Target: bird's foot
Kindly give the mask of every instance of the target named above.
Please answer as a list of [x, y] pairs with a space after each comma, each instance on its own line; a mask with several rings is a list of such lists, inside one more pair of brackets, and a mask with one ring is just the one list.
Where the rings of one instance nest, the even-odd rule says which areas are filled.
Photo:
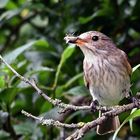
[[139, 106], [140, 104], [140, 99], [137, 97], [133, 97], [131, 98], [132, 102], [136, 105], [134, 106]]
[[90, 105], [91, 107], [91, 111], [95, 112], [96, 110], [97, 112], [97, 107], [99, 107], [99, 102], [97, 100], [93, 100], [95, 101], [92, 101]]
[[130, 101], [136, 105], [136, 106], [140, 105], [140, 93], [138, 93], [134, 96], [131, 91], [130, 93], [129, 91], [129, 96], [125, 97], [128, 99], [130, 100], [128, 101]]

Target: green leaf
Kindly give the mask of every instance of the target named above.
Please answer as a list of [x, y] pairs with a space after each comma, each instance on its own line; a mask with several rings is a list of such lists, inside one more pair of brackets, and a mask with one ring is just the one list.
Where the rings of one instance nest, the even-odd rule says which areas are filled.
[[117, 135], [120, 130], [124, 125], [124, 124], [128, 122], [128, 121], [140, 116], [140, 109], [139, 109], [135, 111], [127, 117], [117, 130], [115, 132], [113, 136], [113, 139], [111, 140], [115, 140]]
[[32, 24], [33, 22], [36, 26], [44, 28], [47, 26], [48, 22], [48, 18], [46, 16], [45, 20], [44, 17], [42, 20], [41, 16], [37, 15], [36, 14], [35, 18], [32, 19]]
[[1, 130], [0, 131], [0, 140], [10, 140], [10, 134], [8, 132]]
[[5, 77], [4, 76], [0, 76], [0, 88], [4, 88], [5, 86]]
[[[130, 128], [132, 132], [133, 130], [133, 119], [130, 119], [129, 122]], [[133, 108], [135, 109], [132, 109], [131, 114], [137, 110], [137, 108]]]
[[17, 135], [25, 135], [28, 136], [26, 135], [31, 136], [33, 137], [33, 135], [36, 135], [36, 139], [38, 139], [42, 137], [42, 136], [40, 128], [38, 128], [35, 122], [31, 122], [27, 121], [29, 122], [22, 123], [15, 125], [14, 124], [14, 129]]
[[9, 0], [0, 0], [0, 8], [4, 8], [7, 4]]
[[28, 123], [26, 122], [24, 123], [22, 123], [14, 126], [14, 128], [17, 134], [23, 134], [28, 135], [32, 134], [33, 128], [34, 130], [34, 125], [29, 122]]
[[66, 94], [79, 95], [89, 95], [89, 92], [85, 86], [75, 86], [77, 87], [72, 88], [69, 90], [64, 93]]
[[80, 73], [71, 78], [69, 81], [68, 80], [64, 86], [66, 88], [67, 88], [74, 83], [74, 82], [82, 77], [83, 77], [83, 73], [84, 72]]
[[13, 10], [19, 8], [19, 4], [18, 6], [17, 3], [13, 1], [9, 1], [6, 6], [7, 10]]
[[[43, 103], [44, 104], [40, 107], [39, 105], [39, 108], [40, 114], [44, 112], [46, 112], [46, 110], [50, 110], [52, 108], [52, 104], [48, 103], [50, 102], [47, 102]], [[41, 106], [41, 103], [40, 104]]]
[[13, 10], [11, 10], [7, 11], [2, 14], [1, 13], [0, 20], [1, 22], [6, 23], [4, 22], [3, 21], [11, 19], [15, 16], [18, 15], [21, 10], [17, 9]]
[[[0, 95], [0, 100], [1, 100], [7, 103], [7, 104], [11, 104], [12, 102], [15, 98], [15, 97], [18, 93], [18, 88], [14, 86], [10, 88], [6, 88], [3, 90], [2, 91]], [[10, 93], [10, 94], [9, 95], [9, 93]]]
[[49, 110], [49, 111], [42, 114], [41, 113], [41, 117], [45, 118], [43, 119], [48, 119], [59, 120], [62, 114], [60, 113], [58, 113], [62, 110], [58, 107], [54, 107], [54, 108]]
[[56, 73], [54, 82], [53, 87], [54, 89], [56, 87], [58, 80], [59, 74], [63, 65], [66, 61], [73, 53], [75, 49], [75, 45], [70, 45], [70, 46], [66, 48], [63, 52], [61, 56], [61, 59], [59, 64], [57, 68], [57, 72]]
[[79, 19], [78, 19], [81, 24], [85, 24], [92, 20], [94, 18], [100, 13], [98, 12], [95, 13], [90, 16], [86, 17], [79, 17]]
[[26, 50], [30, 48], [36, 43], [39, 41], [33, 41], [31, 42], [30, 42], [20, 47], [19, 47], [16, 49], [12, 51], [4, 56], [4, 59], [10, 64], [21, 54]]
[[26, 77], [28, 77], [37, 73], [43, 72], [44, 71], [49, 72], [47, 71], [52, 72], [54, 71], [54, 69], [47, 67], [45, 67], [38, 65], [35, 67], [35, 70], [32, 70], [26, 73]]
[[26, 104], [26, 100], [20, 99], [16, 99], [18, 100], [14, 100], [14, 104], [12, 104], [11, 110], [12, 114], [15, 114], [19, 112], [24, 108], [25, 108]]
[[66, 48], [62, 54], [60, 63], [62, 66], [64, 62], [65, 64], [65, 62], [73, 53], [75, 49], [75, 45], [70, 45], [70, 46]]
[[133, 66], [132, 72], [135, 72], [140, 66], [140, 64], [136, 65], [134, 68]]
[[48, 42], [45, 40], [42, 39], [38, 40], [35, 44], [36, 46], [48, 48], [49, 46]]

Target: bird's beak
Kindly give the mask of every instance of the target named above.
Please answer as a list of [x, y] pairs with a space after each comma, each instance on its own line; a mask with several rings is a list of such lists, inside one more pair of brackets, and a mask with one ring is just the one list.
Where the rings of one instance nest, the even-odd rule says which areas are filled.
[[63, 39], [66, 40], [66, 43], [71, 43], [76, 45], [80, 47], [83, 46], [85, 46], [86, 41], [85, 40], [80, 38], [79, 36], [75, 37], [75, 36], [68, 35]]

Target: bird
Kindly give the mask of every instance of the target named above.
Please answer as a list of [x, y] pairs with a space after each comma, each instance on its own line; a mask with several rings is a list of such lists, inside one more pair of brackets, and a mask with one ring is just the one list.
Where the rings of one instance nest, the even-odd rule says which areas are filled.
[[[83, 65], [84, 77], [85, 84], [87, 88], [88, 88], [93, 100], [93, 103], [97, 101], [99, 105], [108, 107], [109, 106], [113, 106], [118, 105], [120, 101], [124, 98], [129, 96], [130, 86], [131, 86], [130, 82], [131, 72], [132, 74], [132, 69], [127, 57], [126, 53], [117, 47], [110, 37], [98, 31], [90, 31], [83, 33], [78, 36], [75, 36], [70, 34], [65, 36], [64, 40], [68, 43], [74, 44], [80, 48], [84, 55]], [[107, 118], [106, 121], [101, 124], [97, 126], [96, 132], [100, 135], [104, 135], [115, 131], [120, 125], [119, 117], [117, 116], [116, 116], [111, 118]], [[104, 112], [100, 111], [99, 114], [99, 118]]]

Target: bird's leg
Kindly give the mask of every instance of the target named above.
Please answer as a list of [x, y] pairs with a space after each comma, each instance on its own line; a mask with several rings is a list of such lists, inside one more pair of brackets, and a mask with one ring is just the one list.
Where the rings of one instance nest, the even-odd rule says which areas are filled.
[[130, 90], [128, 99], [132, 100], [130, 101], [132, 102], [137, 106], [139, 103], [140, 105], [139, 99], [140, 95], [137, 94], [136, 96], [133, 95], [131, 91]]
[[97, 109], [97, 106], [99, 106], [99, 102], [97, 100], [93, 100], [90, 105], [91, 107], [91, 109], [94, 113]]
[[95, 101], [92, 101], [90, 105], [91, 107], [91, 111], [94, 112], [98, 110], [102, 111], [103, 112], [109, 111], [114, 107], [108, 106], [104, 106], [100, 105], [98, 101], [97, 100], [93, 100]]
[[139, 106], [140, 102], [139, 98], [135, 96], [134, 95], [131, 99], [133, 103], [137, 106]]

